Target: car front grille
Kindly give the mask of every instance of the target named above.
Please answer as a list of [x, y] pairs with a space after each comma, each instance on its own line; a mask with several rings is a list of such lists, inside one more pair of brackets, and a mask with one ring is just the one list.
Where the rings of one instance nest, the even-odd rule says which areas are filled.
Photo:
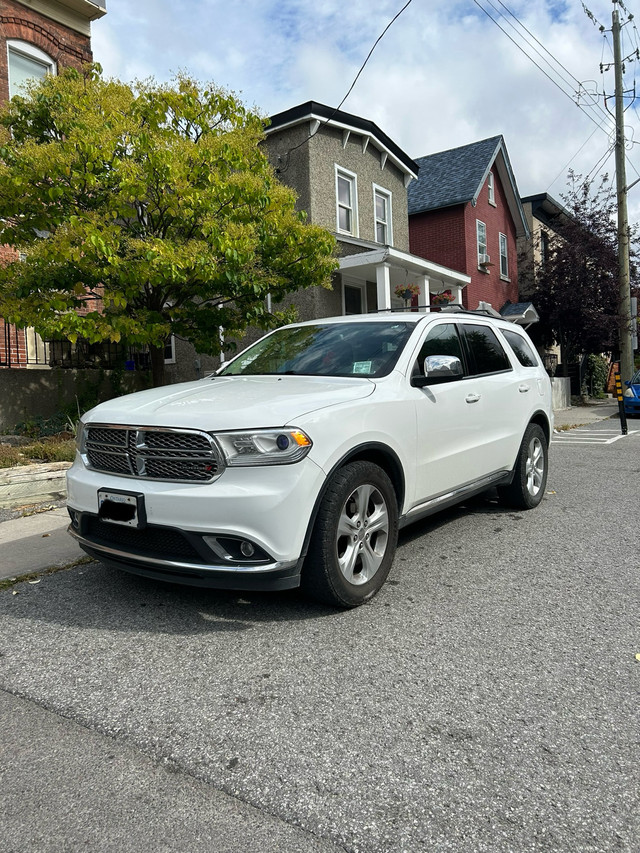
[[210, 482], [220, 473], [221, 463], [219, 452], [211, 437], [205, 433], [196, 430], [119, 426], [91, 425], [86, 428], [83, 452], [85, 462], [92, 470], [119, 475], [165, 481]]

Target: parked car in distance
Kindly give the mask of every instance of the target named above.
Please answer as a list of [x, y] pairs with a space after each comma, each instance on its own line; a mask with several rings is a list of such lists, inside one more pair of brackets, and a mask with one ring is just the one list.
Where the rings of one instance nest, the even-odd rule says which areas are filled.
[[625, 382], [627, 387], [623, 394], [623, 398], [624, 410], [627, 417], [640, 417], [640, 370], [638, 370], [629, 381]]
[[289, 325], [264, 336], [213, 375], [199, 381], [151, 389], [103, 403], [86, 414], [78, 432], [78, 453], [68, 476], [69, 531], [87, 553], [109, 566], [160, 580], [230, 589], [275, 590], [300, 586], [315, 599], [349, 608], [367, 601], [381, 588], [392, 566], [399, 528], [496, 486], [503, 504], [529, 510], [542, 501], [547, 477], [548, 446], [553, 427], [550, 379], [525, 332], [518, 326], [481, 313], [447, 310], [437, 313], [387, 313], [339, 317]]

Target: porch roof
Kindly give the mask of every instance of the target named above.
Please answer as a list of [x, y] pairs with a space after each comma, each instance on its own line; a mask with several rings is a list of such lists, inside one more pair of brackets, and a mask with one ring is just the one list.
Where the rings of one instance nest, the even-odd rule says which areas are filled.
[[435, 281], [440, 285], [463, 287], [470, 283], [471, 279], [468, 275], [452, 270], [409, 253], [404, 252], [389, 246], [385, 246], [373, 250], [351, 255], [340, 257], [340, 271], [371, 282], [376, 282], [376, 270], [382, 263], [389, 267], [390, 282], [392, 287], [407, 283], [408, 276], [423, 276]]

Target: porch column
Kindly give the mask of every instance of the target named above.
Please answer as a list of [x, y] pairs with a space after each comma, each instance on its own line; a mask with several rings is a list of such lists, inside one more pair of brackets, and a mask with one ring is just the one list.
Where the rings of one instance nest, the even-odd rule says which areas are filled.
[[462, 298], [463, 288], [459, 286], [453, 286], [451, 289], [454, 296], [454, 303], [457, 304], [462, 305]]
[[391, 309], [390, 271], [390, 266], [384, 263], [377, 265], [376, 270], [377, 297], [378, 311]]
[[418, 299], [418, 311], [422, 313], [430, 313], [430, 300], [429, 277], [425, 275], [418, 277], [419, 288], [420, 288]]

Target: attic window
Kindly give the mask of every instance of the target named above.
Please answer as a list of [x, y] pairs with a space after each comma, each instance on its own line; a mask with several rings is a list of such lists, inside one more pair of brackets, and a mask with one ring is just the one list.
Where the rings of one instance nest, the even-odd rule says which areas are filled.
[[493, 172], [489, 171], [487, 182], [488, 196], [488, 200], [491, 205], [496, 205], [495, 197], [494, 178]]

